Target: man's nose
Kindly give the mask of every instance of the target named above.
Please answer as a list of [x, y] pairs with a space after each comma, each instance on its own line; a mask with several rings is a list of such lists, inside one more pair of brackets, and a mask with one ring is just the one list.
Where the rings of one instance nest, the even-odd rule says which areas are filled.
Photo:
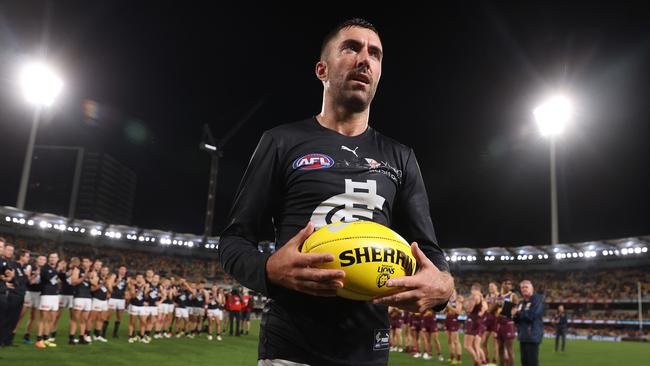
[[364, 68], [369, 69], [370, 63], [370, 55], [367, 48], [365, 47], [357, 54], [357, 58], [356, 67], [359, 68]]

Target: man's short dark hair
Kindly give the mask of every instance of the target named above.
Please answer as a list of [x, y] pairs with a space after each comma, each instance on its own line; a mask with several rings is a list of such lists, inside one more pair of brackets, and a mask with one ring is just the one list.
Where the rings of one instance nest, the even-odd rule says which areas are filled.
[[324, 38], [321, 47], [321, 52], [320, 54], [322, 58], [329, 42], [343, 29], [346, 29], [352, 27], [357, 27], [369, 29], [375, 33], [379, 36], [379, 32], [378, 31], [373, 24], [364, 19], [360, 18], [353, 18], [343, 22], [338, 25], [327, 34]]

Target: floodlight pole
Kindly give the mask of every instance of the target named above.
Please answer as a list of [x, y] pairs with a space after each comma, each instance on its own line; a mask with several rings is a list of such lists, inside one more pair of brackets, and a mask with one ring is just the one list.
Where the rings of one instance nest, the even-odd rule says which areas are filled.
[[33, 115], [33, 119], [23, 167], [19, 189], [16, 206], [20, 210], [24, 210], [25, 203], [31, 167], [33, 156], [35, 142], [41, 113], [41, 107], [37, 106], [34, 111]]
[[557, 194], [556, 171], [556, 161], [555, 140], [556, 136], [550, 136], [549, 140], [550, 142], [550, 174], [551, 196], [551, 244], [555, 245], [559, 243], [558, 226], [558, 209]]

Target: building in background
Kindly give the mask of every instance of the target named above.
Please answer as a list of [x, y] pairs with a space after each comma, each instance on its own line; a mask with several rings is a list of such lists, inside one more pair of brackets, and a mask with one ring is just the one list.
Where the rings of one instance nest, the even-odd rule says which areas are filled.
[[[80, 148], [42, 147], [36, 149], [26, 203], [26, 209], [80, 219], [86, 219], [115, 224], [128, 225], [132, 224], [137, 178], [134, 172], [106, 153], [89, 152]], [[76, 160], [81, 157], [78, 185], [76, 199], [74, 195], [74, 181], [76, 169]], [[75, 210], [69, 210], [73, 205]]]

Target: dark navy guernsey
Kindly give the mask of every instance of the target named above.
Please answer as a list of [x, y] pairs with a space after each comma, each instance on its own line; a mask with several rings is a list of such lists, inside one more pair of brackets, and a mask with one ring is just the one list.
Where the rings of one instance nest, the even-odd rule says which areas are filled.
[[441, 271], [450, 271], [444, 255], [437, 242], [430, 216], [427, 194], [415, 156], [412, 149], [382, 135], [371, 127], [358, 136], [350, 137], [321, 126], [314, 117], [298, 122], [279, 126], [264, 133], [245, 172], [229, 216], [227, 227], [221, 235], [219, 250], [222, 266], [245, 286], [271, 297], [262, 317], [258, 358], [263, 359], [282, 359], [314, 365], [386, 365], [388, 358], [388, 345], [385, 339], [389, 325], [386, 306], [343, 299], [310, 296], [269, 283], [266, 277], [266, 262], [270, 254], [258, 252], [258, 244], [265, 226], [274, 221], [276, 249], [282, 246], [311, 220], [317, 228], [336, 221], [370, 220], [393, 228], [410, 242], [417, 241], [421, 249]]
[[128, 278], [126, 276], [124, 277], [117, 277], [114, 283], [111, 295], [111, 298], [116, 299], [124, 299], [125, 297], [125, 290], [126, 292]]

